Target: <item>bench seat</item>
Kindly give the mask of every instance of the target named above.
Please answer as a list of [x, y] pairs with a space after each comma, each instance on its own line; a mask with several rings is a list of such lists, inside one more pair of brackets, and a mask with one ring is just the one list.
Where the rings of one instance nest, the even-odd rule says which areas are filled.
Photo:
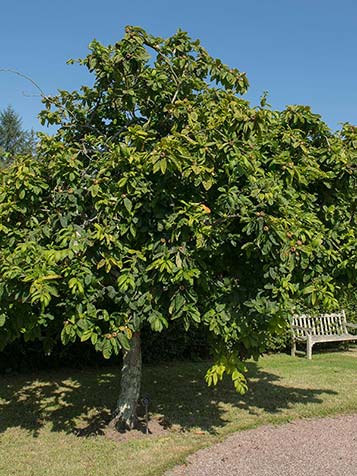
[[357, 324], [347, 323], [345, 312], [341, 310], [341, 312], [321, 314], [317, 316], [312, 316], [305, 314], [293, 316], [291, 328], [292, 332], [292, 344], [291, 355], [295, 357], [296, 351], [296, 342], [301, 341], [306, 342], [306, 352], [308, 360], [312, 358], [312, 348], [315, 343], [317, 343], [351, 341], [357, 341], [357, 335], [354, 335], [348, 332], [348, 328], [357, 329]]
[[314, 343], [325, 342], [342, 341], [357, 340], [357, 336], [350, 335], [350, 334], [335, 335], [331, 334], [333, 335], [322, 335], [314, 336], [313, 339]]

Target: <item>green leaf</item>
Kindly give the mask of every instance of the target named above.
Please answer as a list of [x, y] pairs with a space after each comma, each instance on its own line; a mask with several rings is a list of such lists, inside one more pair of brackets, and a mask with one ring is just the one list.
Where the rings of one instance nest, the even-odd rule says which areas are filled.
[[124, 205], [128, 212], [130, 213], [132, 209], [132, 203], [130, 199], [126, 197], [125, 199], [124, 197]]
[[314, 292], [315, 290], [315, 286], [310, 285], [303, 289], [303, 293], [304, 295], [306, 294], [310, 294]]
[[99, 185], [97, 184], [95, 184], [90, 187], [90, 190], [92, 197], [96, 197], [98, 195], [99, 189]]
[[6, 316], [3, 312], [1, 315], [0, 313], [0, 327], [4, 326], [6, 320]]
[[61, 217], [60, 215], [60, 223], [63, 228], [67, 227], [68, 223], [67, 217], [62, 215]]
[[111, 357], [112, 353], [112, 344], [110, 340], [111, 339], [106, 339], [103, 344], [102, 351], [103, 356], [105, 359], [109, 359]]
[[62, 330], [61, 333], [61, 341], [63, 345], [64, 345], [68, 344], [71, 340], [71, 332], [70, 327], [69, 325], [65, 325]]
[[163, 175], [164, 174], [165, 174], [167, 167], [167, 160], [165, 159], [161, 159], [160, 162], [160, 169]]
[[186, 302], [186, 301], [183, 295], [179, 293], [178, 294], [177, 293], [172, 301], [171, 301], [169, 309], [170, 314], [174, 315], [173, 316], [174, 319], [176, 314], [178, 314], [180, 310], [183, 310], [183, 307]]
[[79, 319], [76, 323], [78, 327], [79, 328], [84, 331], [88, 330], [88, 329], [90, 325], [89, 321], [86, 319]]
[[117, 337], [122, 348], [126, 350], [130, 350], [131, 345], [126, 335], [122, 333], [119, 333]]
[[92, 334], [92, 329], [89, 329], [85, 331], [81, 334], [80, 338], [81, 342], [83, 342], [91, 338]]
[[182, 260], [179, 252], [176, 254], [175, 261], [177, 268], [181, 269], [182, 267]]
[[202, 184], [206, 191], [210, 190], [214, 183], [214, 179], [213, 178], [209, 178], [204, 180], [203, 179]]

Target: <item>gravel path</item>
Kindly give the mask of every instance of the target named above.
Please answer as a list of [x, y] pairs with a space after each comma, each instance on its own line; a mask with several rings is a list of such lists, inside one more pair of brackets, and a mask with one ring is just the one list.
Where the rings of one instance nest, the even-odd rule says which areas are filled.
[[179, 466], [166, 473], [166, 476], [311, 476], [357, 476], [357, 415], [352, 415], [321, 419], [301, 420], [279, 426], [265, 426], [250, 430], [235, 433], [222, 443], [200, 451], [188, 458], [187, 465]]

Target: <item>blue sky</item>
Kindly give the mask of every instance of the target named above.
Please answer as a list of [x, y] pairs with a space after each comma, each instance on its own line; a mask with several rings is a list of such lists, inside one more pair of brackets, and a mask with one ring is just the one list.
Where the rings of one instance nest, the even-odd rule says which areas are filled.
[[[281, 109], [288, 104], [307, 104], [312, 106], [313, 111], [320, 114], [334, 131], [339, 123], [348, 121], [357, 125], [357, 0], [219, 0], [182, 0], [178, 1], [160, 0], [102, 0], [98, 1], [86, 0], [15, 0], [4, 2], [1, 8], [0, 49], [0, 68], [17, 70], [33, 78], [46, 94], [54, 94], [57, 89], [75, 89], [91, 81], [83, 67], [66, 65], [66, 59], [86, 56], [89, 41], [95, 38], [105, 44], [113, 43], [122, 37], [125, 25], [137, 25], [158, 36], [169, 36], [179, 28], [189, 32], [192, 38], [199, 38], [211, 55], [218, 57], [231, 66], [246, 72], [251, 85], [247, 98], [256, 105], [263, 91], [269, 91], [268, 102], [275, 108]], [[15, 75], [0, 72], [0, 110], [11, 104], [22, 117], [24, 127], [41, 130], [36, 116], [42, 107], [38, 92], [29, 82]]]

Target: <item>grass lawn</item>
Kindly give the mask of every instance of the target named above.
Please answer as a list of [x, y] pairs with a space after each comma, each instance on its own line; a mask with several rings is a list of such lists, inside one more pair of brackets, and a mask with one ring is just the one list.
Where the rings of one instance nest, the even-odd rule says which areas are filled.
[[163, 416], [171, 430], [119, 443], [101, 435], [82, 437], [74, 435], [75, 428], [100, 428], [100, 424], [108, 415], [115, 402], [118, 393], [120, 368], [77, 370], [66, 370], [0, 377], [0, 476], [105, 476], [147, 476], [160, 475], [168, 468], [183, 461], [187, 455], [202, 447], [215, 443], [232, 432], [268, 423], [280, 423], [299, 418], [357, 412], [357, 348], [346, 351], [314, 354], [312, 361], [283, 355], [264, 356], [258, 363], [249, 362], [249, 392], [243, 397], [235, 393], [229, 381], [225, 382], [213, 389], [207, 387], [203, 380], [208, 363], [177, 363], [144, 368], [143, 392], [149, 394], [152, 402], [150, 407], [153, 417]]

